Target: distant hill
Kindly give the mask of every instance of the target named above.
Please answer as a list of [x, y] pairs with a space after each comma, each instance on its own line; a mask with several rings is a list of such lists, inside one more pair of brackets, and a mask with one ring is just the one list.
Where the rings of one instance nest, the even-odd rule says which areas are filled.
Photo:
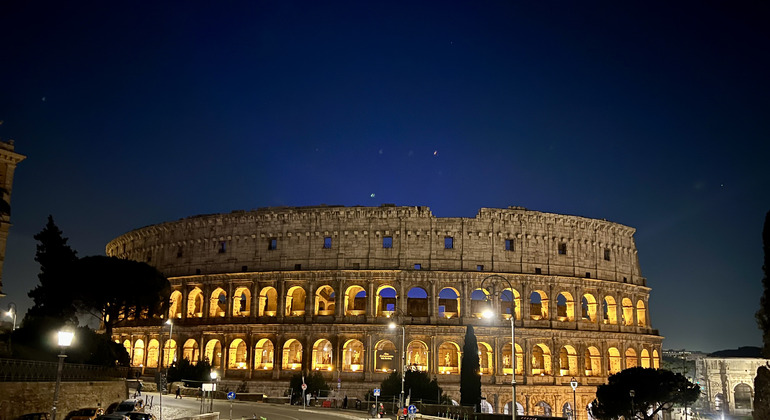
[[762, 358], [761, 351], [760, 347], [747, 346], [736, 349], [721, 350], [709, 354], [710, 357], [737, 358]]

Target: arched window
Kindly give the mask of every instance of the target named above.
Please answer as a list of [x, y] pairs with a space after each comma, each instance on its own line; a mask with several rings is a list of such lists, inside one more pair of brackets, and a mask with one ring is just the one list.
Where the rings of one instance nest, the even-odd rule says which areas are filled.
[[421, 341], [414, 340], [407, 345], [407, 363], [410, 369], [422, 371], [428, 371], [428, 349], [426, 344]]
[[738, 410], [752, 410], [752, 401], [753, 399], [751, 386], [744, 383], [741, 383], [736, 386], [734, 390], [734, 394], [735, 408]]
[[220, 342], [216, 339], [212, 339], [206, 344], [205, 351], [205, 359], [209, 361], [213, 369], [214, 368], [222, 368], [222, 347]]
[[521, 347], [516, 343], [516, 355], [515, 359], [511, 359], [511, 343], [509, 342], [503, 346], [502, 350], [502, 354], [503, 374], [508, 375], [513, 374], [514, 362], [515, 364], [515, 372], [519, 375], [523, 373], [523, 369], [524, 365], [523, 360], [523, 355]]
[[169, 300], [170, 304], [169, 307], [169, 311], [168, 318], [170, 319], [181, 318], [182, 314], [182, 295], [180, 291], [175, 291], [170, 294]]
[[550, 405], [544, 401], [541, 401], [536, 404], [535, 405], [535, 415], [550, 417], [552, 416], [552, 409]]
[[322, 371], [332, 371], [334, 367], [333, 363], [332, 354], [333, 352], [331, 343], [325, 339], [318, 339], [315, 343], [312, 350], [312, 365], [310, 369]]
[[585, 371], [585, 375], [594, 377], [602, 375], [602, 363], [600, 351], [595, 347], [591, 346], [586, 349], [584, 355]]
[[632, 348], [628, 347], [625, 353], [626, 369], [639, 366], [638, 365], [638, 363], [636, 351]]
[[297, 339], [288, 339], [283, 348], [282, 369], [287, 370], [297, 370], [301, 369], [302, 359], [302, 345]]
[[621, 371], [621, 362], [620, 353], [617, 348], [611, 346], [608, 350], [608, 360], [609, 364], [608, 367], [608, 371], [609, 375], [617, 373]]
[[[507, 415], [511, 415], [511, 401], [508, 401], [505, 405], [503, 410], [503, 414]], [[518, 402], [516, 403], [517, 411], [517, 415], [524, 415], [524, 409], [522, 404]]]
[[634, 310], [633, 304], [629, 298], [623, 298], [621, 302], [622, 305], [623, 323], [624, 326], [633, 326], [634, 324], [633, 316]]
[[210, 299], [210, 310], [209, 317], [225, 317], [227, 308], [227, 295], [225, 291], [221, 288], [216, 288], [212, 293]]
[[573, 298], [571, 294], [567, 292], [561, 292], [557, 297], [557, 319], [560, 321], [567, 321], [571, 322], [575, 320], [575, 303]]
[[345, 298], [345, 316], [351, 316], [366, 315], [366, 292], [363, 287], [356, 285], [352, 285], [346, 290], [344, 300]]
[[530, 298], [530, 315], [531, 319], [535, 320], [548, 319], [548, 300], [547, 295], [544, 291], [536, 290], [531, 293]]
[[187, 317], [190, 318], [198, 317], [199, 318], [203, 317], [203, 294], [201, 290], [197, 286], [191, 291], [189, 292], [188, 296]]
[[375, 345], [375, 372], [392, 372], [400, 363], [400, 358], [395, 346], [390, 340], [382, 340]]
[[254, 370], [272, 370], [274, 365], [274, 348], [273, 344], [269, 339], [263, 338], [256, 343], [254, 351]]
[[234, 293], [233, 306], [233, 310], [232, 315], [235, 317], [248, 317], [250, 314], [251, 298], [250, 291], [245, 287], [237, 287]]
[[364, 347], [362, 342], [358, 340], [352, 339], [346, 342], [343, 346], [342, 363], [342, 370], [345, 372], [359, 372], [363, 371], [364, 355]]
[[247, 369], [247, 358], [248, 356], [246, 343], [242, 339], [238, 338], [231, 342], [229, 347], [228, 358], [228, 369]]
[[396, 308], [397, 294], [395, 288], [388, 285], [378, 287], [376, 298], [376, 316], [381, 317], [389, 317], [395, 313]]
[[597, 306], [597, 302], [595, 297], [591, 294], [584, 294], [581, 300], [581, 317], [583, 321], [594, 323], [596, 322]]
[[460, 303], [459, 292], [453, 288], [444, 288], [439, 293], [439, 302], [438, 315], [442, 318], [457, 318], [460, 314]]
[[159, 352], [159, 342], [155, 339], [151, 339], [148, 344], [147, 349], [147, 357], [146, 366], [150, 368], [158, 368]]
[[439, 360], [439, 374], [459, 374], [460, 348], [455, 342], [447, 341], [440, 345], [438, 350]]
[[176, 355], [177, 347], [176, 340], [170, 339], [164, 342], [162, 359], [163, 361], [162, 363], [164, 367], [170, 367], [177, 360]]
[[511, 314], [511, 307], [513, 303], [515, 314], [515, 319], [520, 320], [521, 318], [521, 297], [518, 291], [515, 289], [505, 288], [500, 294], [500, 312], [506, 320], [510, 320]]
[[552, 375], [551, 352], [547, 345], [541, 343], [534, 345], [532, 352], [532, 375]]
[[200, 358], [198, 343], [192, 339], [188, 339], [185, 343], [183, 349], [183, 358], [188, 360], [192, 365], [196, 365]]
[[145, 354], [144, 341], [140, 339], [137, 339], [134, 344], [132, 362], [132, 366], [144, 366], [144, 356]]
[[644, 301], [640, 300], [637, 303], [636, 307], [638, 326], [642, 327], [646, 327], [646, 313]]
[[652, 361], [652, 367], [655, 369], [659, 369], [660, 367], [660, 360], [659, 355], [657, 350], [653, 350]]
[[471, 294], [471, 305], [470, 312], [474, 317], [479, 318], [483, 318], [483, 313], [489, 308], [489, 304], [488, 300], [489, 292], [483, 289], [475, 289]]
[[641, 352], [641, 367], [646, 368], [650, 368], [651, 366], [651, 362], [649, 353], [647, 349], [643, 349]]
[[615, 300], [612, 296], [605, 296], [603, 304], [603, 319], [605, 324], [616, 325], [617, 323], [617, 306]]
[[561, 348], [559, 353], [560, 367], [560, 376], [578, 376], [577, 359], [577, 353], [573, 346], [568, 345]]
[[306, 296], [305, 291], [302, 287], [298, 286], [290, 287], [287, 293], [286, 300], [285, 316], [304, 316], [305, 312], [305, 298]]
[[[123, 346], [125, 349], [130, 358], [131, 358], [132, 354], [132, 348], [131, 344], [129, 340], [124, 340], [123, 345]], [[132, 364], [133, 366], [133, 363]]]
[[421, 317], [427, 317], [429, 314], [427, 292], [423, 289], [419, 287], [413, 287], [407, 294], [407, 308], [406, 312], [408, 316]]
[[258, 316], [262, 316], [275, 317], [277, 314], [277, 292], [275, 288], [271, 287], [265, 287], [260, 290], [259, 299]]
[[333, 288], [328, 285], [320, 286], [316, 291], [315, 308], [315, 315], [329, 316], [334, 315], [336, 306], [335, 299], [336, 295]]
[[483, 375], [490, 375], [494, 374], [494, 354], [492, 350], [492, 346], [490, 344], [483, 342], [478, 342], [479, 356], [480, 373]]

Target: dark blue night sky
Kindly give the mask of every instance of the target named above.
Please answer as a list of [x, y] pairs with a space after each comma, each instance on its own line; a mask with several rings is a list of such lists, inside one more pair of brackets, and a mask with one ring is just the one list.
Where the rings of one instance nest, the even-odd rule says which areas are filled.
[[753, 314], [758, 307], [762, 273], [761, 225], [770, 205], [770, 11], [767, 2], [683, 2], [674, 6], [661, 2], [248, 1], [210, 2], [81, 1], [71, 2], [11, 0], [0, 5], [0, 140], [15, 139], [17, 152], [29, 156], [16, 170], [11, 234], [5, 263], [3, 307], [14, 301], [23, 313], [30, 304], [25, 294], [37, 284], [34, 236], [51, 213], [80, 256], [102, 254], [107, 241], [133, 228], [199, 214], [272, 206], [397, 204], [428, 206], [439, 217], [473, 217], [480, 207], [524, 206], [529, 209], [607, 219], [635, 227], [642, 271], [651, 287], [651, 323], [665, 336], [664, 347], [709, 351], [761, 343]]

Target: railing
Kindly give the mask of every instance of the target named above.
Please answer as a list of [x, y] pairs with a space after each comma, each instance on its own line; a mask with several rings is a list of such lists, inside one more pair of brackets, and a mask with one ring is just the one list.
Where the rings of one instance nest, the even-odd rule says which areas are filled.
[[[0, 382], [40, 382], [55, 381], [57, 374], [57, 362], [51, 362], [35, 361], [12, 359], [0, 359]], [[62, 381], [82, 381], [105, 380], [114, 380], [126, 378], [130, 372], [130, 368], [126, 367], [110, 367], [91, 365], [64, 363], [61, 377]]]

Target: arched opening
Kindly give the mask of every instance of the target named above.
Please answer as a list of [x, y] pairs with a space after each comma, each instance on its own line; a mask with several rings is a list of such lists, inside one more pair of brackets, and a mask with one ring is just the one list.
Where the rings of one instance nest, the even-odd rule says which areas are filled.
[[602, 363], [600, 351], [595, 347], [591, 346], [586, 349], [584, 356], [584, 360], [585, 376], [594, 377], [602, 375]]
[[410, 369], [422, 371], [428, 371], [428, 349], [426, 344], [421, 341], [414, 340], [407, 345], [407, 363]]
[[[511, 415], [511, 401], [508, 401], [505, 405], [503, 410], [503, 414], [510, 415]], [[517, 415], [524, 415], [524, 409], [522, 404], [517, 402], [516, 404], [517, 410]]]
[[459, 374], [460, 348], [455, 342], [447, 341], [440, 345], [438, 350], [439, 360], [439, 374]]
[[523, 374], [524, 363], [523, 362], [523, 354], [522, 349], [517, 343], [515, 348], [516, 350], [515, 359], [512, 359], [511, 354], [511, 343], [509, 342], [502, 347], [502, 353], [503, 375], [509, 375], [513, 374], [514, 368], [517, 375]]
[[183, 347], [183, 358], [188, 360], [192, 365], [196, 365], [200, 358], [199, 347], [197, 342], [192, 339], [188, 339], [185, 343]]
[[399, 363], [400, 365], [400, 358], [397, 353], [395, 345], [390, 340], [380, 340], [375, 346], [375, 372], [392, 372]]
[[263, 338], [256, 343], [254, 351], [254, 370], [272, 370], [274, 365], [274, 345], [269, 339]]
[[560, 349], [559, 354], [560, 372], [560, 376], [578, 376], [578, 372], [577, 353], [575, 349], [571, 345], [566, 345]]
[[652, 361], [652, 367], [655, 369], [659, 369], [660, 367], [660, 360], [659, 355], [657, 350], [653, 350]]
[[640, 301], [637, 301], [636, 309], [637, 317], [637, 325], [641, 327], [646, 327], [646, 311], [644, 302], [642, 300], [638, 300]]
[[444, 288], [439, 293], [439, 304], [438, 313], [439, 317], [447, 319], [460, 316], [460, 301], [459, 292], [453, 288]]
[[642, 349], [641, 354], [641, 367], [646, 368], [650, 368], [651, 366], [651, 362], [649, 353], [647, 349]]
[[297, 370], [301, 368], [302, 360], [302, 345], [297, 339], [289, 339], [284, 343], [282, 358], [282, 369], [287, 370]]
[[542, 343], [534, 345], [532, 352], [532, 375], [539, 375], [543, 376], [548, 375], [552, 375], [552, 368], [551, 353], [549, 347]]
[[304, 316], [305, 312], [305, 300], [306, 296], [305, 291], [302, 287], [298, 286], [293, 286], [287, 290], [285, 311], [284, 316]]
[[318, 339], [315, 343], [312, 349], [312, 362], [311, 369], [321, 371], [333, 371], [332, 348], [331, 343], [325, 339]]
[[632, 348], [628, 347], [625, 353], [625, 355], [626, 369], [639, 366], [638, 365], [638, 363], [636, 351]]
[[545, 292], [540, 290], [536, 290], [531, 293], [530, 298], [530, 316], [532, 320], [537, 320], [548, 319], [548, 300], [547, 296]]
[[212, 368], [217, 368], [221, 369], [222, 365], [222, 346], [219, 340], [213, 339], [206, 344], [204, 356], [206, 360], [210, 362]]
[[180, 291], [175, 291], [170, 294], [169, 301], [170, 303], [169, 308], [168, 319], [175, 319], [181, 318], [182, 314], [182, 295]]
[[605, 296], [603, 303], [603, 321], [605, 324], [616, 325], [617, 323], [617, 306], [615, 300], [612, 296]]
[[165, 341], [163, 348], [162, 363], [163, 367], [169, 367], [177, 361], [176, 355], [177, 349], [177, 345], [175, 340], [171, 339]]
[[147, 351], [147, 355], [146, 366], [149, 368], [158, 368], [159, 352], [159, 343], [157, 339], [152, 339], [148, 342]]
[[250, 314], [251, 298], [250, 291], [245, 287], [237, 287], [234, 293], [233, 306], [233, 311], [232, 313], [234, 317], [248, 317]]
[[132, 366], [144, 366], [144, 358], [145, 352], [144, 341], [140, 339], [137, 339], [134, 344], [133, 349]]
[[571, 404], [568, 402], [563, 405], [562, 410], [562, 417], [567, 418], [571, 420], [575, 418], [573, 417], [572, 416], [572, 409]]
[[621, 302], [623, 318], [623, 326], [633, 326], [634, 322], [633, 318], [634, 308], [632, 302], [629, 298], [623, 298]]
[[359, 372], [363, 371], [364, 351], [364, 347], [362, 342], [355, 339], [350, 339], [343, 345], [342, 366], [342, 370], [345, 372]]
[[478, 342], [479, 356], [480, 373], [483, 375], [490, 375], [494, 374], [494, 354], [491, 345], [485, 342]]
[[212, 293], [210, 299], [210, 308], [209, 317], [225, 317], [227, 308], [227, 296], [225, 292], [222, 288], [216, 288]]
[[397, 294], [395, 288], [388, 285], [378, 287], [376, 298], [376, 317], [390, 317], [395, 313], [396, 307]]
[[575, 303], [573, 298], [571, 294], [567, 292], [561, 292], [557, 297], [557, 319], [560, 321], [566, 321], [571, 322], [575, 320]]
[[514, 309], [516, 321], [521, 319], [521, 297], [518, 291], [515, 289], [505, 288], [500, 294], [500, 312], [506, 320], [510, 320], [512, 304]]
[[583, 321], [594, 323], [596, 322], [597, 306], [597, 302], [595, 297], [591, 294], [584, 294], [581, 300], [581, 317]]
[[247, 369], [247, 365], [248, 351], [246, 344], [242, 339], [239, 338], [232, 341], [229, 347], [228, 358], [228, 369]]
[[608, 350], [608, 373], [611, 375], [617, 373], [621, 371], [621, 363], [620, 352], [614, 347], [610, 347]]
[[722, 393], [717, 393], [714, 398], [715, 410], [715, 411], [719, 412], [723, 410], [724, 398]]
[[259, 299], [258, 316], [262, 316], [275, 317], [277, 314], [277, 292], [275, 288], [271, 287], [265, 287], [260, 290]]
[[419, 317], [427, 317], [429, 314], [427, 292], [423, 289], [419, 287], [414, 287], [407, 292], [407, 308], [406, 312], [408, 316]]
[[552, 416], [552, 409], [550, 405], [544, 401], [541, 401], [534, 405], [534, 414], [537, 415], [541, 416], [550, 417]]
[[204, 303], [202, 290], [196, 287], [191, 291], [189, 292], [188, 297], [187, 318], [191, 318], [195, 318], [193, 317], [202, 318], [203, 316], [203, 303]]
[[483, 318], [483, 313], [489, 308], [490, 304], [488, 300], [489, 292], [483, 289], [474, 289], [471, 294], [471, 302], [470, 312], [474, 317], [479, 319]]
[[345, 301], [345, 316], [351, 316], [366, 315], [366, 292], [363, 287], [356, 285], [352, 285], [346, 290], [344, 299]]
[[[131, 359], [133, 355], [132, 348], [131, 344], [129, 340], [124, 340], [123, 345], [127, 353]], [[133, 366], [133, 363], [130, 364]]]
[[336, 295], [334, 290], [330, 285], [325, 285], [318, 288], [316, 291], [315, 308], [314, 306], [315, 315], [320, 315], [325, 316], [334, 315], [336, 306], [335, 299]]

